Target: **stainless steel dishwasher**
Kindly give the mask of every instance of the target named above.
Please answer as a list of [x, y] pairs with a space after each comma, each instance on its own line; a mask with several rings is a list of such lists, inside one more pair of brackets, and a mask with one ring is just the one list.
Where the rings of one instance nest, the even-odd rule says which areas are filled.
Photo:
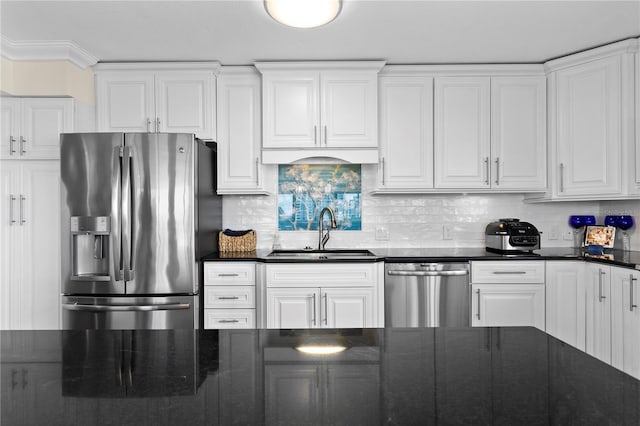
[[457, 262], [453, 263], [390, 263], [385, 265], [385, 327], [466, 327], [470, 326], [470, 299], [469, 276], [469, 263]]

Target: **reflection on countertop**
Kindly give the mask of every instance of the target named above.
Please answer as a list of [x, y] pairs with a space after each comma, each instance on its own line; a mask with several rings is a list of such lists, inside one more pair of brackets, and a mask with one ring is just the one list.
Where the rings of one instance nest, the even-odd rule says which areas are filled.
[[[93, 425], [254, 424], [280, 425], [335, 424], [365, 425], [378, 424], [521, 424], [532, 425], [591, 424], [640, 425], [640, 381], [535, 328], [493, 328], [332, 329], [322, 330], [176, 330], [4, 331], [0, 333], [3, 400], [1, 424]], [[296, 349], [301, 343], [342, 345], [345, 350], [331, 355], [309, 355]]]

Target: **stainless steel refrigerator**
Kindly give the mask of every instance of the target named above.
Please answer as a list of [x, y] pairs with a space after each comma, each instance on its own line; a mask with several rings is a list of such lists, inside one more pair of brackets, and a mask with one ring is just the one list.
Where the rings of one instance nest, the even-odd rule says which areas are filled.
[[68, 329], [139, 329], [198, 328], [200, 322], [199, 305], [201, 274], [199, 259], [204, 255], [217, 250], [217, 233], [222, 226], [221, 199], [216, 194], [216, 144], [199, 141], [191, 134], [119, 133], [75, 133], [61, 135], [61, 264], [63, 328]]

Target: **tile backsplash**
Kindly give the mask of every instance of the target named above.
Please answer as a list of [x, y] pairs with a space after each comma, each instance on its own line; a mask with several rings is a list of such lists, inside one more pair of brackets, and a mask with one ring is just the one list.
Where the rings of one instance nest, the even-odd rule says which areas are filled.
[[[603, 201], [542, 203], [530, 204], [523, 202], [524, 196], [520, 194], [440, 194], [370, 195], [375, 185], [376, 165], [362, 165], [362, 231], [333, 231], [326, 248], [379, 247], [484, 247], [484, 231], [486, 224], [499, 218], [514, 217], [534, 224], [542, 233], [542, 247], [572, 246], [571, 228], [567, 222], [570, 214], [595, 214], [601, 224], [606, 214], [631, 214], [640, 220], [640, 201]], [[278, 231], [277, 202], [277, 166], [265, 166], [265, 184], [272, 195], [224, 195], [223, 200], [223, 227], [234, 229], [254, 229], [257, 233], [257, 248], [271, 248], [274, 236], [278, 232], [282, 248], [294, 249], [308, 246], [316, 248], [318, 241], [317, 231]], [[640, 236], [636, 226], [630, 230], [632, 250], [640, 250]]]

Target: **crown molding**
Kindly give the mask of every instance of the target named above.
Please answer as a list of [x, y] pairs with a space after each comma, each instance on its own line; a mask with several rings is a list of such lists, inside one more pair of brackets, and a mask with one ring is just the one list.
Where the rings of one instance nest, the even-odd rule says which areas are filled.
[[58, 60], [66, 60], [74, 64], [83, 69], [95, 65], [99, 59], [70, 41], [11, 41], [2, 35], [0, 53], [2, 57], [11, 60], [53, 61]]
[[570, 67], [587, 62], [596, 60], [611, 56], [622, 54], [633, 54], [638, 51], [638, 42], [640, 39], [632, 38], [612, 43], [602, 46], [573, 54], [568, 55], [545, 62], [544, 66], [547, 73]]

